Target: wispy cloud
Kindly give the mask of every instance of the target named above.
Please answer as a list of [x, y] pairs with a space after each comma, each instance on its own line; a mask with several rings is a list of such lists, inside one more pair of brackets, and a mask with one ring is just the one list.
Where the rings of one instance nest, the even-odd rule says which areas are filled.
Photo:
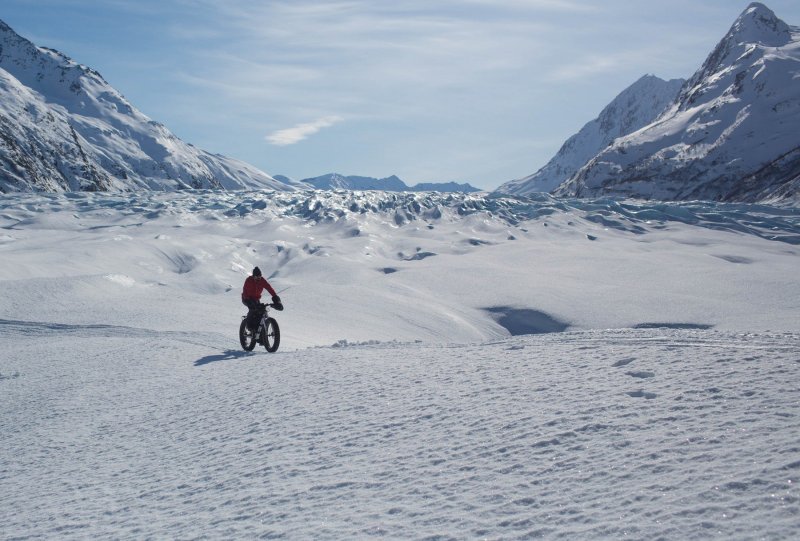
[[612, 72], [619, 69], [624, 64], [621, 58], [610, 56], [601, 56], [593, 55], [591, 56], [557, 66], [547, 76], [548, 81], [561, 83], [582, 80], [593, 75]]
[[277, 146], [286, 146], [295, 144], [315, 134], [321, 130], [332, 126], [342, 121], [344, 119], [338, 116], [333, 115], [324, 117], [312, 122], [306, 123], [302, 123], [290, 128], [279, 130], [267, 136], [266, 140], [270, 143]]

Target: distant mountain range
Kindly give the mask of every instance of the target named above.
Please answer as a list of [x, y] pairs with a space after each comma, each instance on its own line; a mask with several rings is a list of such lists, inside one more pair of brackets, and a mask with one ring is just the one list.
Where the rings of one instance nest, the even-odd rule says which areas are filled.
[[188, 188], [246, 189], [263, 188], [290, 190], [294, 188], [243, 162], [201, 150], [180, 140], [163, 125], [148, 118], [134, 107], [97, 72], [52, 49], [37, 47], [0, 20], [0, 192], [19, 191], [41, 191], [172, 190]]
[[[409, 186], [395, 175], [380, 179], [371, 177], [355, 176], [344, 176], [336, 173], [332, 173], [317, 177], [304, 179], [299, 183], [306, 184], [317, 189], [327, 190], [332, 189], [357, 190], [378, 190], [404, 192], [414, 191], [462, 192], [466, 193], [482, 191], [466, 183], [460, 184], [455, 182], [441, 183], [420, 183], [413, 186]], [[274, 178], [290, 181], [289, 177], [278, 175]]]
[[566, 143], [550, 163], [531, 176], [503, 184], [497, 192], [518, 195], [548, 191], [560, 196], [589, 197], [608, 196], [666, 200], [775, 201], [800, 201], [800, 29], [787, 25], [763, 4], [755, 2], [749, 5], [699, 69], [665, 105], [663, 99], [673, 92], [675, 83], [645, 78], [624, 92], [593, 121]]

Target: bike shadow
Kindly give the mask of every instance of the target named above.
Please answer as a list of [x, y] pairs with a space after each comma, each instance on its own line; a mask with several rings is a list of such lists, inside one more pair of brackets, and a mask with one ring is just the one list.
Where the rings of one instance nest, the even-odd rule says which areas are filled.
[[219, 354], [209, 355], [199, 359], [194, 362], [194, 366], [203, 366], [215, 362], [235, 360], [243, 358], [254, 354], [253, 353], [239, 350], [228, 350]]

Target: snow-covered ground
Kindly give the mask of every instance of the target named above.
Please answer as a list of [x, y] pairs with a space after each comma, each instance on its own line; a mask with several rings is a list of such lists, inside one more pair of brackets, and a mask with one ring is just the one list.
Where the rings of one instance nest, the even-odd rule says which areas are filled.
[[[800, 212], [795, 208], [695, 203], [680, 204], [493, 198], [484, 195], [327, 192], [190, 192], [134, 195], [82, 194], [2, 196], [0, 205], [0, 538], [465, 538], [793, 539], [800, 529], [797, 483], [800, 466], [800, 280]], [[236, 333], [243, 310], [238, 298], [242, 280], [258, 264], [284, 299], [281, 348], [276, 354], [241, 352]]]

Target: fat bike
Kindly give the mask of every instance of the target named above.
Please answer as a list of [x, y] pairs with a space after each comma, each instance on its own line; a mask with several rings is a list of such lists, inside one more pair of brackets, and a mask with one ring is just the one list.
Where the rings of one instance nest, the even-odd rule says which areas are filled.
[[251, 331], [247, 326], [247, 315], [243, 316], [240, 326], [239, 333], [240, 342], [242, 347], [245, 351], [252, 351], [258, 343], [263, 345], [268, 352], [272, 353], [277, 351], [280, 343], [280, 331], [278, 323], [274, 318], [269, 316], [269, 308], [274, 307], [274, 304], [262, 304], [262, 308], [259, 315], [259, 322], [255, 331]]

